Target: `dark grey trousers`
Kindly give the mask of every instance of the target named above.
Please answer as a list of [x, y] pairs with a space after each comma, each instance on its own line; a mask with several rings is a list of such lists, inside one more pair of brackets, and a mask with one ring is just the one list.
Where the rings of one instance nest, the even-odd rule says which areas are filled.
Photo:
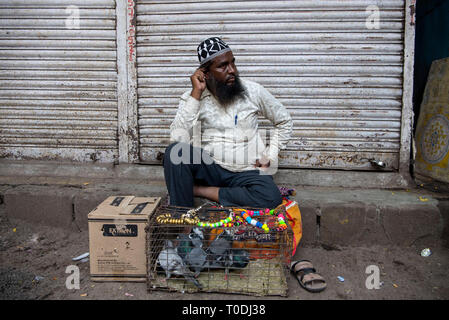
[[214, 162], [206, 152], [201, 149], [185, 143], [174, 143], [166, 148], [163, 162], [165, 179], [170, 199], [170, 205], [180, 206], [193, 207], [193, 186], [198, 185], [213, 186], [220, 187], [219, 192], [219, 203], [225, 206], [243, 206], [263, 208], [274, 208], [282, 203], [282, 196], [271, 175], [261, 175], [257, 169], [248, 171], [238, 172], [232, 172], [223, 168]]

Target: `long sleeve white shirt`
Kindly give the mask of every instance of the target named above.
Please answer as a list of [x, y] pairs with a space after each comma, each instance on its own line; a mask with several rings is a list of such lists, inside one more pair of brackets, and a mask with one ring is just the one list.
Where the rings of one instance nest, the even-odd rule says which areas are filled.
[[[185, 142], [204, 149], [217, 164], [230, 171], [237, 172], [255, 169], [256, 160], [264, 158], [270, 160], [270, 166], [277, 166], [279, 151], [285, 148], [290, 138], [292, 131], [292, 121], [289, 113], [283, 105], [261, 85], [252, 81], [241, 79], [246, 95], [244, 99], [240, 99], [227, 107], [223, 107], [207, 89], [202, 93], [200, 101], [190, 96], [191, 90], [187, 91], [181, 96], [177, 113], [170, 128], [171, 142]], [[258, 127], [258, 115], [264, 116], [273, 124], [273, 128], [261, 131]], [[266, 143], [268, 136], [269, 140], [268, 146]]]

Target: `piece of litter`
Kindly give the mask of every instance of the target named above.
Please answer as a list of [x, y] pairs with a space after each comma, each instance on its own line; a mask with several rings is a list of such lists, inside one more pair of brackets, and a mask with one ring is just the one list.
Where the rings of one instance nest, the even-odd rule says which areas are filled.
[[393, 282], [393, 287], [398, 288], [398, 285], [394, 283]]
[[86, 293], [84, 293], [79, 295], [82, 297], [85, 297], [89, 294]]
[[45, 278], [41, 276], [35, 276], [34, 280], [33, 281], [39, 282]]
[[12, 231], [15, 232], [16, 232], [16, 228], [13, 228]]
[[428, 248], [426, 248], [421, 251], [421, 256], [423, 257], [427, 257], [431, 255], [432, 253], [430, 249]]
[[421, 196], [419, 196], [419, 200], [423, 202], [426, 202], [430, 199], [426, 198], [425, 198]]
[[134, 295], [129, 293], [125, 293], [125, 296], [133, 297]]
[[85, 182], [85, 183], [82, 184], [84, 185], [89, 185], [89, 182]]
[[337, 276], [337, 278], [340, 282], [344, 282], [345, 280], [343, 277], [339, 276]]
[[37, 243], [39, 238], [37, 234], [32, 234], [34, 235], [30, 238], [30, 242], [35, 243]]
[[74, 258], [71, 259], [74, 261], [78, 261], [88, 257], [89, 256], [89, 252], [87, 252], [85, 253], [80, 255]]

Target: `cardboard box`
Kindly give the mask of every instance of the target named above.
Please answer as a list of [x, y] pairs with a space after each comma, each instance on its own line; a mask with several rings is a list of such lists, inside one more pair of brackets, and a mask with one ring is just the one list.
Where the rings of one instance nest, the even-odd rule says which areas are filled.
[[146, 227], [151, 216], [160, 203], [161, 199], [160, 197], [110, 196], [104, 201], [94, 210], [88, 214], [90, 265], [91, 280], [96, 281], [129, 281], [142, 282], [146, 281], [147, 264], [146, 251]]

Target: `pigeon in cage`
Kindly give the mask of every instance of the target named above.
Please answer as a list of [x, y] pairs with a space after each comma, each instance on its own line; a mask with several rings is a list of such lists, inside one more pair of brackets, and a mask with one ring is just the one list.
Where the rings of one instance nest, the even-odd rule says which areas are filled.
[[194, 275], [196, 278], [200, 273], [200, 272], [208, 266], [207, 255], [207, 253], [200, 247], [195, 247], [185, 256], [184, 260], [189, 267], [189, 268], [195, 272]]
[[[191, 247], [186, 253], [183, 257], [184, 261], [189, 267], [190, 269], [195, 271], [194, 277], [197, 277], [202, 270], [207, 266], [207, 253], [202, 249], [203, 245], [204, 235], [203, 231], [200, 228], [194, 227], [188, 236], [180, 235], [183, 238], [187, 237], [190, 241]], [[179, 250], [179, 244], [178, 246], [178, 252]], [[185, 250], [182, 251], [185, 252]]]
[[223, 230], [211, 243], [207, 250], [208, 256], [207, 255], [208, 263], [209, 267], [217, 269], [221, 268], [225, 268], [225, 280], [227, 280], [229, 269], [233, 265], [232, 252], [232, 236], [228, 230]]
[[203, 245], [204, 235], [203, 231], [196, 227], [193, 227], [190, 233], [188, 234], [182, 233], [177, 236], [178, 244], [176, 248], [177, 253], [184, 259], [187, 254], [195, 247], [200, 247], [200, 249]]
[[230, 253], [232, 246], [232, 238], [228, 230], [223, 230], [211, 243], [208, 249], [208, 254], [209, 254], [208, 258], [210, 263], [212, 267], [223, 267], [230, 266], [229, 262], [232, 258]]
[[157, 259], [157, 261], [161, 267], [165, 270], [166, 274], [166, 279], [170, 278], [172, 274], [182, 276], [186, 279], [192, 282], [197, 288], [202, 289], [201, 284], [193, 276], [193, 274], [185, 264], [183, 260], [179, 255], [173, 246], [172, 241], [166, 240], [163, 250], [160, 253]]
[[232, 252], [232, 258], [233, 264], [232, 262], [232, 267], [236, 269], [242, 269], [246, 267], [249, 263], [250, 259], [250, 256], [248, 251], [243, 249], [233, 249]]
[[243, 269], [249, 264], [250, 260], [250, 255], [248, 251], [243, 249], [232, 249], [232, 263], [231, 268], [234, 270], [239, 270], [239, 275], [241, 279], [245, 278], [244, 274], [240, 272]]
[[[217, 236], [212, 242], [207, 250], [208, 254], [208, 263], [210, 267], [215, 268], [225, 268], [225, 274], [224, 278], [227, 280], [230, 269], [234, 270], [239, 269], [243, 269], [248, 265], [250, 260], [249, 257], [250, 256], [248, 251], [243, 249], [238, 249], [232, 248], [232, 244], [233, 240], [231, 231], [225, 230]], [[239, 275], [242, 277], [244, 275]]]
[[203, 231], [199, 228], [197, 227], [193, 227], [189, 235], [188, 236], [191, 241], [193, 246], [196, 247], [202, 247], [203, 245], [204, 235]]
[[193, 248], [192, 242], [188, 234], [179, 234], [177, 238], [178, 242], [178, 244], [176, 248], [176, 250], [179, 256], [184, 259], [185, 257]]

